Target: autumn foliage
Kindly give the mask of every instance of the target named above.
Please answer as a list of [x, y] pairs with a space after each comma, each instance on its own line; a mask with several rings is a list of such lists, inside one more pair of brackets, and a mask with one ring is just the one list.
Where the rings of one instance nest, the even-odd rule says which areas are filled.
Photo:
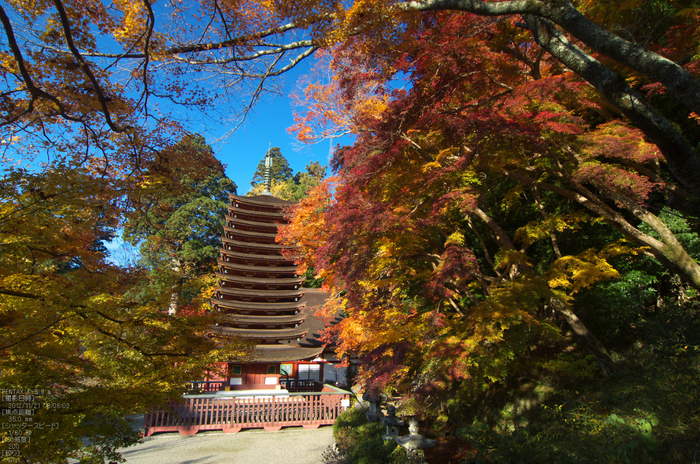
[[[115, 449], [136, 439], [122, 419], [136, 405], [157, 403], [182, 391], [182, 380], [198, 376], [213, 362], [246, 354], [244, 346], [219, 351], [201, 329], [211, 320], [199, 317], [208, 282], [199, 274], [213, 245], [193, 246], [185, 218], [195, 218], [197, 232], [206, 236], [196, 206], [216, 203], [214, 194], [200, 196], [189, 187], [211, 188], [222, 168], [209, 151], [177, 149], [193, 123], [228, 122], [234, 131], [276, 79], [316, 53], [322, 58], [299, 96], [294, 132], [306, 143], [351, 132], [357, 141], [336, 151], [332, 165], [337, 177], [314, 189], [300, 207], [283, 240], [303, 251], [302, 265], [316, 270], [332, 293], [326, 312], [343, 311], [348, 317], [327, 334], [341, 354], [363, 360], [361, 379], [369, 386], [411, 393], [432, 411], [444, 411], [453, 402], [468, 404], [491, 387], [558, 365], [554, 353], [589, 352], [603, 376], [615, 371], [613, 359], [589, 323], [614, 320], [624, 309], [606, 306], [606, 317], [591, 317], [587, 293], [617, 282], [635, 282], [639, 305], [666, 312], [660, 295], [650, 304], [649, 285], [674, 287], [681, 308], [700, 285], [693, 217], [698, 217], [700, 120], [698, 5], [690, 0], [543, 1], [539, 0], [299, 1], [103, 2], [91, 0], [10, 1], [0, 5], [3, 36], [0, 54], [0, 142], [3, 171], [0, 186], [0, 322], [0, 359], [3, 387], [44, 387], [75, 404], [72, 414], [59, 416], [60, 430], [36, 437], [43, 446], [22, 448], [36, 462], [116, 458]], [[108, 262], [103, 243], [124, 228], [154, 259], [144, 268], [119, 268]], [[186, 291], [197, 295], [183, 305], [185, 317], [165, 314]], [[633, 324], [621, 315], [615, 330], [624, 335], [643, 323], [641, 315]], [[683, 323], [668, 338], [693, 340]], [[637, 266], [657, 269], [655, 274], [633, 279]], [[672, 349], [688, 354], [689, 341]], [[313, 184], [308, 177], [296, 186]]]
[[[340, 354], [361, 361], [361, 379], [367, 387], [410, 393], [428, 407], [438, 408], [460, 396], [468, 403], [491, 386], [533, 368], [528, 362], [562, 341], [563, 333], [572, 331], [593, 356], [605, 376], [616, 368], [607, 350], [576, 314], [576, 296], [583, 290], [621, 276], [616, 263], [633, 256], [651, 255], [696, 287], [700, 286], [698, 265], [654, 211], [666, 195], [685, 193], [667, 174], [659, 148], [647, 142], [642, 132], [626, 123], [591, 87], [550, 58], [508, 21], [498, 21], [469, 14], [425, 15], [415, 37], [390, 50], [355, 37], [336, 47], [330, 63], [334, 74], [327, 86], [310, 85], [306, 96], [315, 102], [297, 126], [301, 140], [313, 139], [317, 123], [320, 137], [337, 131], [339, 108], [343, 110], [344, 129], [356, 134], [357, 143], [337, 150], [332, 163], [337, 173], [332, 192], [324, 185], [298, 206], [293, 223], [282, 233], [286, 242], [303, 246], [302, 267], [315, 266], [333, 295], [325, 309], [329, 314], [342, 310], [347, 318], [327, 332], [328, 341], [337, 342]], [[604, 240], [580, 239], [602, 224], [609, 225]]]
[[[188, 381], [200, 379], [214, 362], [246, 356], [249, 347], [233, 343], [223, 348], [207, 337], [207, 327], [215, 322], [207, 312], [207, 298], [198, 296], [207, 283], [191, 278], [189, 304], [180, 316], [167, 315], [172, 283], [165, 274], [153, 275], [158, 261], [151, 256], [150, 270], [140, 266], [119, 266], [109, 261], [104, 242], [112, 239], [131, 213], [137, 198], [143, 200], [147, 190], [153, 199], [155, 177], [105, 175], [92, 170], [87, 161], [82, 168], [69, 168], [61, 161], [44, 165], [39, 173], [16, 167], [6, 172], [0, 185], [0, 263], [0, 319], [4, 329], [0, 337], [0, 381], [3, 390], [42, 391], [33, 403], [59, 403], [67, 406], [63, 409], [35, 408], [31, 424], [53, 424], [40, 429], [32, 428], [31, 441], [21, 444], [22, 455], [30, 462], [67, 462], [67, 458], [117, 460], [116, 449], [133, 443], [139, 438], [126, 419], [182, 394]], [[161, 197], [184, 188], [161, 180]], [[3, 416], [3, 435], [11, 430], [13, 414]], [[82, 437], [94, 437], [90, 445]], [[172, 156], [170, 168], [179, 161]]]

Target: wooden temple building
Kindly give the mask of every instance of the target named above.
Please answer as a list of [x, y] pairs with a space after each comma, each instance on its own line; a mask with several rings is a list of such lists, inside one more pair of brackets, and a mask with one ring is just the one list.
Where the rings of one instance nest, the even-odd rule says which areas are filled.
[[255, 342], [253, 357], [245, 363], [226, 363], [222, 369], [216, 369], [217, 375], [201, 381], [192, 381], [192, 389], [180, 401], [171, 403], [167, 409], [156, 409], [143, 415], [146, 437], [157, 432], [178, 432], [184, 435], [191, 435], [203, 430], [222, 430], [226, 433], [234, 433], [246, 428], [262, 428], [275, 431], [288, 426], [317, 427], [334, 423], [339, 414], [350, 406], [350, 393], [334, 385], [342, 386], [346, 381], [345, 368], [335, 368], [339, 364], [332, 350], [325, 347], [319, 337], [326, 323], [314, 315], [328, 297], [325, 291], [303, 288], [304, 276], [299, 276], [293, 260], [281, 254], [283, 248], [276, 240], [278, 226], [288, 221], [285, 208], [294, 204], [269, 195], [269, 175], [271, 163], [268, 151], [266, 158], [266, 193], [255, 197], [230, 195], [216, 275], [218, 283], [212, 303], [219, 314], [220, 323], [209, 332], [218, 339], [238, 337]]
[[216, 276], [219, 284], [212, 302], [218, 312], [223, 313], [223, 322], [211, 332], [218, 337], [240, 337], [256, 343], [252, 361], [245, 364], [229, 364], [223, 386], [225, 390], [286, 389], [296, 391], [327, 380], [344, 380], [344, 371], [326, 365], [330, 360], [337, 361], [327, 354], [319, 338], [325, 323], [313, 314], [325, 303], [327, 293], [317, 289], [301, 288], [305, 277], [297, 275], [297, 268], [292, 259], [282, 255], [282, 245], [276, 242], [278, 225], [288, 222], [285, 209], [295, 203], [275, 198], [267, 189], [263, 195], [249, 196], [230, 195], [230, 199]]

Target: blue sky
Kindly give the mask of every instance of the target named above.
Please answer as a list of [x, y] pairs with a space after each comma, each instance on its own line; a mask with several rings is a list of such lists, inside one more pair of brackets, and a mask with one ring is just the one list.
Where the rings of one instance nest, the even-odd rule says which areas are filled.
[[[347, 136], [332, 141], [325, 141], [312, 145], [302, 144], [286, 130], [293, 125], [293, 101], [290, 94], [297, 89], [298, 78], [306, 74], [312, 63], [312, 59], [307, 59], [306, 63], [302, 62], [292, 73], [284, 76], [282, 81], [276, 83], [281, 85], [280, 95], [268, 94], [257, 103], [244, 122], [232, 135], [222, 139], [232, 127], [224, 123], [218, 124], [214, 121], [194, 123], [187, 128], [191, 131], [202, 134], [213, 148], [217, 158], [226, 165], [226, 175], [236, 183], [239, 195], [245, 195], [251, 187], [250, 182], [258, 165], [271, 145], [279, 147], [295, 173], [304, 169], [309, 162], [317, 161], [324, 165], [328, 165], [333, 146], [351, 143], [351, 138]], [[126, 265], [136, 256], [133, 248], [118, 238], [106, 245], [111, 254], [110, 261]]]
[[[258, 164], [263, 158], [269, 147], [278, 146], [295, 173], [304, 169], [309, 162], [316, 161], [328, 166], [332, 147], [340, 143], [351, 143], [347, 137], [341, 140], [326, 141], [313, 145], [301, 145], [287, 130], [293, 123], [293, 114], [292, 99], [288, 96], [297, 89], [297, 80], [307, 72], [312, 62], [312, 57], [299, 64], [291, 73], [283, 76], [281, 94], [277, 96], [269, 94], [256, 104], [249, 116], [233, 135], [224, 140], [218, 140], [232, 128], [224, 125], [199, 131], [213, 147], [217, 158], [227, 166], [226, 173], [238, 186], [238, 194], [245, 195], [251, 187], [250, 183]], [[195, 127], [189, 130], [196, 131]]]
[[[329, 161], [330, 142], [326, 141], [315, 145], [301, 145], [287, 130], [293, 123], [293, 114], [289, 98], [279, 97], [272, 101], [258, 104], [250, 118], [226, 141], [213, 143], [214, 150], [218, 159], [226, 165], [226, 174], [238, 185], [238, 194], [246, 194], [250, 188], [250, 183], [258, 164], [262, 159], [270, 146], [278, 146], [295, 173], [304, 169], [309, 162], [318, 161], [323, 165], [327, 165]], [[207, 140], [211, 142], [211, 138], [207, 136]]]

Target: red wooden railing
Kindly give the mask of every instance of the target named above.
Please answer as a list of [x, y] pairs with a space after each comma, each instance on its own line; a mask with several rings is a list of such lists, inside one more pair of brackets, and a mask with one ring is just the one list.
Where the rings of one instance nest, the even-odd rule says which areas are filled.
[[290, 392], [319, 392], [323, 391], [324, 384], [314, 380], [300, 380], [280, 378], [280, 384], [282, 388], [287, 390]]
[[227, 433], [235, 433], [245, 428], [263, 428], [267, 430], [277, 430], [289, 426], [302, 426], [306, 428], [316, 428], [322, 425], [332, 425], [337, 417], [349, 404], [350, 394], [342, 390], [334, 388], [329, 392], [292, 394], [263, 397], [250, 397], [240, 396], [234, 397], [211, 395], [193, 395], [185, 397], [182, 402], [172, 403], [164, 410], [155, 410], [144, 415], [144, 425], [147, 437], [156, 432], [167, 432], [176, 431], [184, 435], [192, 435], [201, 430], [222, 430]]
[[192, 392], [199, 392], [203, 393], [214, 392], [222, 390], [227, 383], [222, 380], [217, 381], [194, 381], [190, 383], [190, 388]]

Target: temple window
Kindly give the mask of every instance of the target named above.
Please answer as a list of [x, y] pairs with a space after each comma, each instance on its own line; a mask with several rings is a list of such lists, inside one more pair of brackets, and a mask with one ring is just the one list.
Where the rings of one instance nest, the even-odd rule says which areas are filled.
[[280, 374], [283, 375], [288, 376], [292, 376], [293, 372], [293, 364], [289, 363], [284, 363], [280, 365]]
[[298, 380], [315, 380], [320, 381], [320, 364], [298, 364]]

